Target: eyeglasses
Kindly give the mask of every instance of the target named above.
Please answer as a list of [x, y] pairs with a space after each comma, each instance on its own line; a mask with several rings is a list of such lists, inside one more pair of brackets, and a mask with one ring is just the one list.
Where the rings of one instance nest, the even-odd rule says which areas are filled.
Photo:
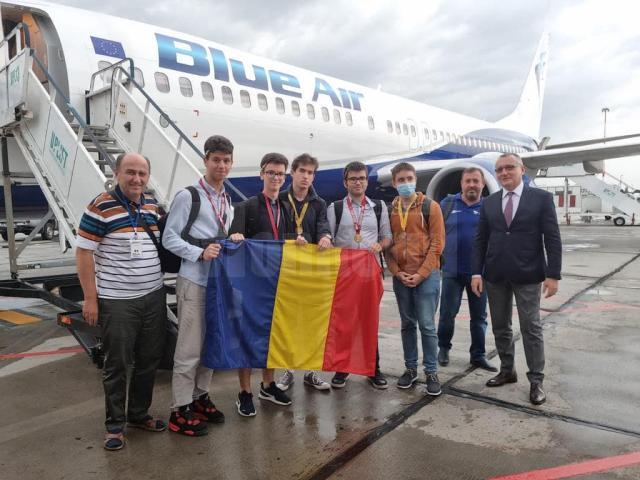
[[286, 173], [284, 172], [278, 172], [270, 170], [269, 171], [265, 171], [264, 174], [270, 178], [276, 178], [281, 179], [285, 177]]
[[367, 181], [367, 177], [363, 176], [359, 177], [349, 177], [348, 176], [347, 181], [351, 183], [356, 183], [358, 182], [363, 183]]
[[497, 173], [501, 173], [503, 171], [509, 172], [514, 171], [517, 167], [517, 165], [506, 165], [504, 166], [495, 168], [495, 172]]

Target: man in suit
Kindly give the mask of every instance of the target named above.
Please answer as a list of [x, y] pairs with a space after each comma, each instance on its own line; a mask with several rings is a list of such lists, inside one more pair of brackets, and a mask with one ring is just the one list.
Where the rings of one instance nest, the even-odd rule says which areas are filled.
[[488, 295], [493, 333], [501, 362], [500, 373], [489, 380], [486, 386], [495, 387], [517, 382], [517, 375], [514, 366], [514, 346], [511, 325], [513, 296], [515, 295], [528, 370], [527, 375], [530, 382], [530, 402], [537, 406], [545, 402], [546, 396], [542, 387], [545, 359], [542, 326], [539, 313], [541, 289], [547, 299], [557, 292], [561, 269], [561, 241], [553, 199], [549, 192], [524, 185], [523, 180], [524, 168], [521, 158], [515, 154], [503, 154], [497, 160], [495, 170], [502, 189], [486, 198], [481, 209], [474, 247], [472, 289], [479, 297], [485, 287]]

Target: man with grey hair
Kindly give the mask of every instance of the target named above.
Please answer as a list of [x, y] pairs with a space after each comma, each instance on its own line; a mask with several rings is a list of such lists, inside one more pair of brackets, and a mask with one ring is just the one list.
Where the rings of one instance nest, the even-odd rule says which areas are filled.
[[542, 324], [539, 313], [541, 292], [541, 286], [546, 299], [556, 294], [561, 276], [561, 261], [562, 247], [553, 196], [547, 191], [527, 186], [523, 183], [524, 168], [521, 158], [515, 154], [502, 154], [496, 162], [495, 171], [502, 190], [487, 197], [482, 205], [474, 246], [472, 290], [479, 297], [486, 287], [491, 315], [493, 332], [501, 362], [500, 373], [487, 382], [487, 386], [494, 387], [517, 382], [517, 375], [514, 366], [514, 345], [511, 325], [513, 297], [515, 296], [528, 370], [527, 375], [530, 382], [530, 402], [537, 406], [545, 402], [547, 396], [542, 388], [545, 362]]
[[[166, 297], [158, 252], [150, 235], [159, 236], [157, 202], [152, 196], [144, 193], [150, 174], [149, 160], [136, 153], [127, 153], [118, 157], [115, 170], [116, 186], [113, 191], [100, 194], [88, 206], [81, 220], [76, 241], [76, 258], [78, 275], [84, 296], [83, 315], [88, 324], [101, 326], [104, 355], [103, 380], [106, 410], [106, 434], [104, 444], [105, 450], [118, 450], [124, 447], [124, 425], [159, 432], [166, 429], [165, 423], [150, 416], [148, 410], [151, 404], [156, 370], [164, 349], [166, 326]], [[133, 366], [129, 379], [127, 373], [129, 366]]]
[[497, 368], [490, 364], [485, 357], [485, 335], [487, 326], [486, 313], [487, 296], [485, 291], [478, 298], [471, 290], [471, 262], [473, 243], [483, 200], [482, 193], [485, 184], [482, 169], [475, 167], [468, 167], [461, 174], [461, 193], [445, 197], [440, 203], [445, 223], [446, 239], [443, 257], [441, 297], [438, 336], [439, 348], [438, 359], [440, 366], [447, 366], [454, 333], [455, 320], [460, 308], [463, 292], [466, 290], [470, 316], [471, 345], [469, 350], [470, 354], [470, 363], [474, 366], [497, 373]]

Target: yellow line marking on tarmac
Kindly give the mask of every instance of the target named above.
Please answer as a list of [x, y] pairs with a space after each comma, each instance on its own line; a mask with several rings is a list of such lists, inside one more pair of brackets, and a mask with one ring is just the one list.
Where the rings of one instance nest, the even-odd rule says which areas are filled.
[[29, 324], [41, 321], [41, 318], [28, 315], [13, 311], [7, 310], [0, 310], [0, 320], [6, 321], [10, 323], [21, 325], [25, 324]]

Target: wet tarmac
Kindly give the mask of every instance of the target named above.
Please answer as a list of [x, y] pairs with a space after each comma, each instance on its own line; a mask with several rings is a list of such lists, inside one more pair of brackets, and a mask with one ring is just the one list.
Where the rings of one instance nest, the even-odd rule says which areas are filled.
[[[395, 382], [403, 371], [399, 318], [389, 278], [385, 282], [380, 328], [381, 365], [391, 384], [387, 391], [374, 390], [364, 378], [352, 376], [344, 389], [320, 393], [303, 385], [300, 371], [290, 392], [294, 405], [283, 408], [256, 400], [258, 415], [250, 419], [238, 416], [234, 407], [238, 386], [235, 372], [215, 372], [211, 390], [216, 405], [226, 413], [226, 424], [212, 426], [208, 437], [186, 438], [171, 433], [127, 432], [127, 447], [119, 452], [105, 452], [102, 447], [104, 405], [99, 372], [64, 329], [55, 326], [56, 309], [37, 300], [0, 298], [0, 480], [61, 479], [168, 479], [179, 478], [226, 479], [498, 479], [640, 479], [640, 228], [562, 226], [564, 247], [563, 274], [559, 295], [542, 303], [545, 328], [547, 402], [538, 408], [529, 403], [522, 341], [516, 343], [516, 362], [520, 382], [492, 389], [484, 386], [491, 373], [469, 367], [468, 311], [464, 303], [457, 322], [450, 364], [438, 372], [444, 385], [441, 397], [426, 396], [421, 385], [407, 391], [396, 389]], [[170, 373], [159, 371], [152, 414], [168, 418], [170, 398]], [[60, 257], [56, 242], [38, 242], [28, 258]], [[5, 247], [0, 252], [0, 275], [9, 275]], [[488, 329], [487, 350], [495, 355], [493, 337]], [[3, 311], [18, 312], [21, 316], [3, 317]], [[257, 394], [259, 378], [255, 375], [253, 385]], [[41, 352], [35, 355], [12, 356], [26, 352]], [[26, 272], [42, 276], [44, 271]]]

